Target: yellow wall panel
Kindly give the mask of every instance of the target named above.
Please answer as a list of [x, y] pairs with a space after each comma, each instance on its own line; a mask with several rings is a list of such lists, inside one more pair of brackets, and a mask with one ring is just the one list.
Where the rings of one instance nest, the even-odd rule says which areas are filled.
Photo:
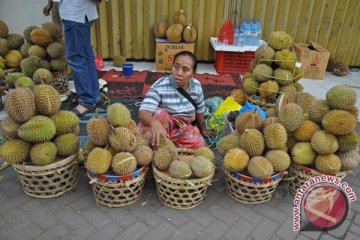
[[239, 26], [242, 20], [260, 20], [262, 24], [262, 38], [267, 40], [274, 30], [283, 30], [292, 36], [294, 42], [304, 42], [315, 41], [322, 45], [331, 52], [331, 56], [337, 61], [342, 61], [352, 66], [360, 66], [360, 0], [355, 0], [113, 0], [106, 2], [102, 2], [98, 7], [100, 18], [93, 26], [91, 30], [92, 36], [92, 43], [95, 53], [101, 55], [105, 58], [111, 58], [120, 53], [129, 59], [141, 59], [154, 60], [155, 54], [155, 38], [153, 32], [154, 25], [158, 20], [166, 21], [171, 25], [174, 21], [174, 17], [177, 11], [181, 9], [185, 12], [187, 19], [198, 31], [198, 37], [196, 41], [195, 53], [199, 60], [209, 61], [214, 60], [214, 52], [209, 42], [210, 36], [217, 36], [224, 20], [230, 18], [235, 26]]

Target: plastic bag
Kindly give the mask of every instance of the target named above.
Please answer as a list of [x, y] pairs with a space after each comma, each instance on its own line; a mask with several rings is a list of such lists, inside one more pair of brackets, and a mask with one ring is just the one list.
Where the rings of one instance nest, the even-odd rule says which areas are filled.
[[227, 19], [223, 24], [219, 32], [218, 38], [218, 42], [220, 42], [224, 44], [232, 45], [234, 41], [234, 27], [232, 21], [229, 19]]
[[244, 112], [253, 110], [257, 109], [258, 112], [263, 120], [267, 119], [266, 118], [266, 112], [257, 105], [249, 103], [250, 102], [246, 102], [244, 106], [240, 109], [239, 114], [239, 116], [244, 113]]

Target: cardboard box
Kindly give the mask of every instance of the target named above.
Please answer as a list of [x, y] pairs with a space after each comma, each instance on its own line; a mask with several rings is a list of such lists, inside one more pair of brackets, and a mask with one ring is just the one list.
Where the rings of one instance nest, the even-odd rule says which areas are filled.
[[166, 40], [157, 38], [156, 41], [156, 52], [155, 56], [156, 64], [156, 70], [162, 72], [166, 72], [171, 71], [175, 54], [182, 51], [188, 51], [194, 53], [194, 49], [195, 45], [194, 43], [171, 43]]
[[301, 67], [303, 74], [303, 78], [318, 79], [323, 79], [324, 75], [330, 55], [329, 51], [315, 42], [311, 41], [309, 44], [299, 43], [293, 43], [293, 47], [298, 59], [301, 63]]

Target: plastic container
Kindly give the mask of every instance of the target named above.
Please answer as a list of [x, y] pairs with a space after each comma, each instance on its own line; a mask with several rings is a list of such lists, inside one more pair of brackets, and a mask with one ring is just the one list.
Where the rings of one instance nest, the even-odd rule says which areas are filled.
[[238, 73], [243, 74], [249, 71], [250, 69], [249, 63], [255, 58], [255, 51], [235, 52], [220, 51], [216, 51], [215, 60], [215, 68], [218, 73], [225, 74], [236, 74]]
[[125, 63], [122, 65], [123, 75], [126, 76], [132, 76], [133, 74], [133, 64], [129, 63]]

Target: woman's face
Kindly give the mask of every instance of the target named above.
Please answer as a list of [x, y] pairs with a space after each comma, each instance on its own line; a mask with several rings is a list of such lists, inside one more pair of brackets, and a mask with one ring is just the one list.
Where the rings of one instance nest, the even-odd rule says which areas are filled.
[[172, 68], [172, 76], [174, 80], [178, 85], [179, 86], [186, 89], [188, 87], [188, 83], [195, 73], [193, 69], [194, 64], [192, 60], [193, 59], [188, 56], [178, 56], [175, 60], [174, 64]]

